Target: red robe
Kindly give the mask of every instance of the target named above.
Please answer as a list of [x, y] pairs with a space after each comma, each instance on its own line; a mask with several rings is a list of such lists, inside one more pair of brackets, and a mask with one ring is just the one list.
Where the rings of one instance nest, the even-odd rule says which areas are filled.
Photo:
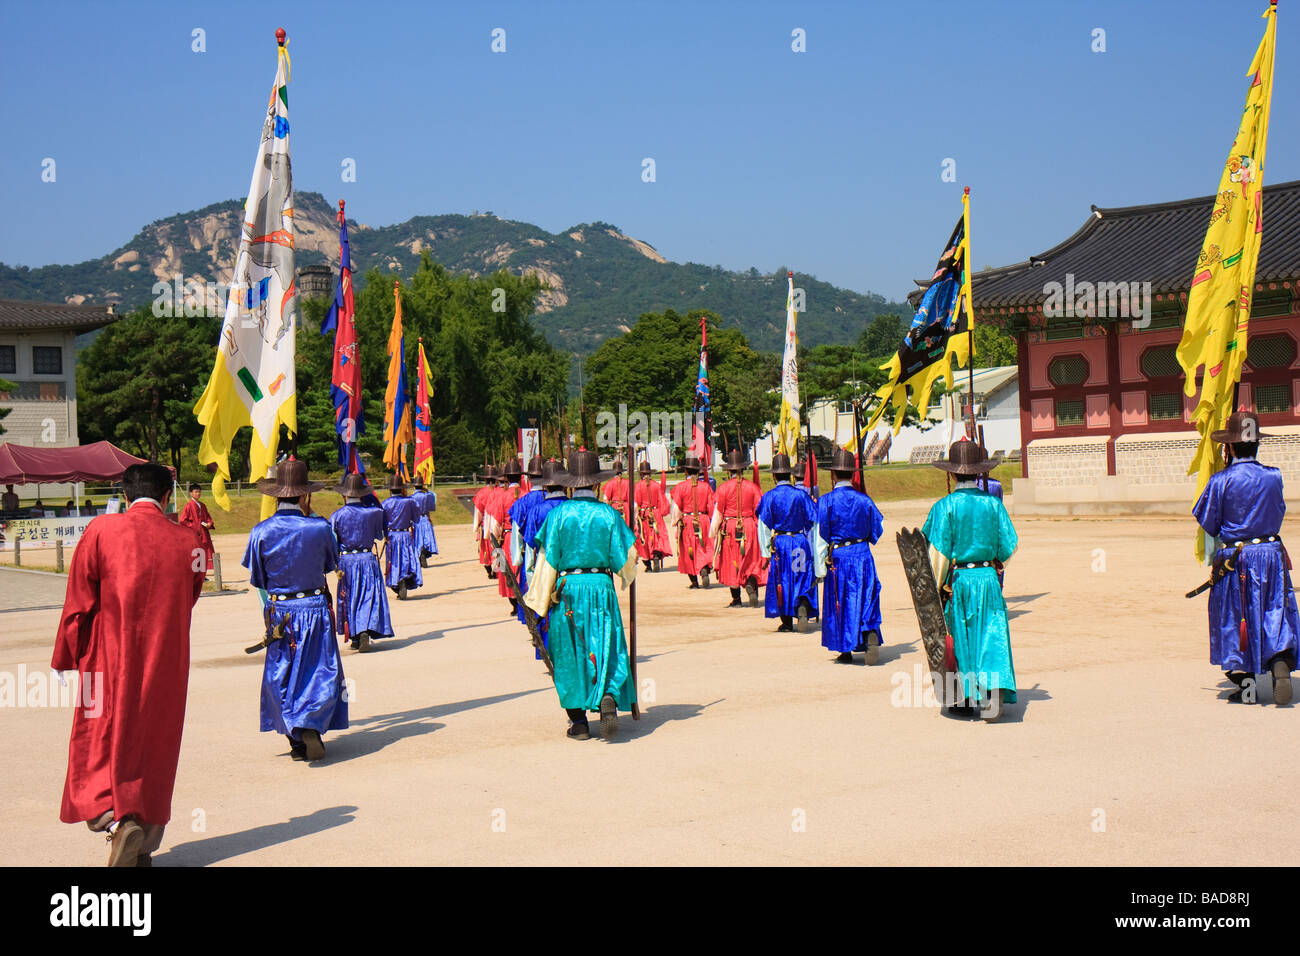
[[[195, 568], [202, 551], [194, 532], [172, 521], [149, 502], [137, 502], [123, 514], [96, 516], [87, 526], [72, 556], [64, 607], [51, 665], [54, 670], [80, 672], [60, 819], [69, 823], [92, 820], [111, 808], [117, 820], [133, 814], [144, 824], [165, 825], [169, 820], [186, 703], [190, 650], [191, 611], [202, 589], [205, 573]], [[86, 707], [87, 679], [95, 695]]]
[[628, 493], [628, 479], [622, 476], [615, 476], [606, 483], [601, 492], [604, 498], [624, 519], [625, 524], [628, 523], [627, 515]]
[[676, 534], [678, 543], [677, 555], [679, 573], [696, 576], [703, 568], [713, 566], [713, 550], [712, 539], [709, 535], [709, 526], [715, 503], [715, 493], [706, 480], [687, 478], [673, 486], [671, 497], [673, 523], [678, 525]]
[[636, 545], [639, 557], [643, 560], [650, 560], [656, 552], [661, 555], [672, 555], [671, 544], [663, 519], [670, 513], [671, 506], [659, 483], [652, 480], [637, 481], [635, 486], [636, 510]]
[[478, 538], [479, 552], [479, 563], [485, 566], [490, 566], [492, 559], [492, 550], [486, 533], [483, 529], [483, 521], [487, 512], [487, 501], [496, 489], [491, 485], [486, 485], [473, 496], [475, 534]]
[[206, 554], [206, 570], [211, 571], [214, 566], [214, 547], [209, 529], [215, 526], [208, 510], [202, 502], [189, 499], [186, 504], [179, 518], [179, 524], [189, 527], [195, 531]]
[[[508, 562], [511, 554], [511, 522], [509, 516], [509, 509], [521, 495], [521, 488], [516, 485], [512, 487], [503, 487], [496, 490], [494, 494], [487, 499], [487, 511], [491, 519], [492, 531], [500, 537], [503, 554]], [[503, 597], [514, 598], [514, 593], [503, 574], [498, 574], [497, 579], [499, 595]], [[520, 567], [512, 565], [517, 580]]]
[[[761, 495], [760, 487], [751, 480], [737, 477], [728, 480], [719, 486], [716, 493], [715, 510], [710, 529], [710, 538], [721, 536], [721, 552], [715, 563], [718, 580], [727, 587], [743, 587], [751, 576], [757, 578], [758, 586], [766, 585], [767, 573], [760, 566], [762, 558], [758, 539], [756, 511]], [[737, 533], [738, 523], [744, 540]]]

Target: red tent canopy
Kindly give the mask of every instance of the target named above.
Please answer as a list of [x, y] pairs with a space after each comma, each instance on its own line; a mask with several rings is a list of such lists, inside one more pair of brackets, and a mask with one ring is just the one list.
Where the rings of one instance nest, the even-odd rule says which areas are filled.
[[4, 443], [0, 444], [0, 484], [51, 483], [119, 480], [127, 467], [145, 462], [125, 452], [108, 441], [100, 441], [88, 445], [59, 448], [46, 448]]

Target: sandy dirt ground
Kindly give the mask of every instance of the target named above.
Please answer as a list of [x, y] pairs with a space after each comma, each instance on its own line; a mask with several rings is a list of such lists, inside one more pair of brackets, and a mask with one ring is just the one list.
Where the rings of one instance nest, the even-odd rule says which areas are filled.
[[[1240, 864], [1246, 847], [1252, 863], [1295, 863], [1296, 709], [1273, 707], [1267, 679], [1260, 688], [1264, 706], [1229, 706], [1220, 672], [1208, 663], [1205, 600], [1182, 597], [1206, 576], [1191, 558], [1191, 520], [1021, 518], [1020, 547], [1006, 582], [1020, 699], [997, 723], [957, 720], [918, 703], [924, 655], [892, 534], [924, 520], [925, 502], [886, 504], [886, 536], [876, 550], [883, 583], [884, 649], [877, 667], [835, 665], [814, 634], [778, 634], [759, 609], [725, 609], [726, 589], [689, 591], [676, 571], [643, 575], [637, 587], [642, 720], [622, 715], [616, 738], [572, 742], [548, 676], [473, 555], [469, 526], [439, 527], [441, 554], [410, 601], [391, 604], [398, 635], [368, 654], [343, 651], [345, 674], [353, 682], [350, 730], [326, 736], [327, 758], [316, 765], [291, 762], [284, 738], [257, 732], [261, 658], [241, 652], [260, 635], [260, 611], [254, 591], [202, 597], [194, 612], [189, 703], [171, 822], [156, 865], [439, 864]], [[72, 711], [49, 707], [0, 707], [0, 828], [8, 864], [103, 864], [104, 838], [57, 820]], [[57, 609], [0, 612], [0, 671], [47, 674]], [[246, 588], [241, 536], [219, 537], [228, 586]]]

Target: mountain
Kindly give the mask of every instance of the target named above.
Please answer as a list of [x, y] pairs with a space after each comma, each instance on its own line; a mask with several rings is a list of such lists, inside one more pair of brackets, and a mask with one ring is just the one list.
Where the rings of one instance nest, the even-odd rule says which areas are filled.
[[[706, 308], [720, 313], [726, 325], [738, 324], [756, 349], [779, 352], [783, 345], [786, 287], [784, 269], [768, 275], [665, 260], [651, 245], [625, 235], [607, 222], [583, 223], [555, 235], [528, 223], [500, 219], [490, 212], [472, 215], [417, 216], [399, 224], [374, 228], [348, 220], [354, 267], [360, 285], [371, 267], [400, 276], [413, 273], [424, 250], [450, 270], [484, 274], [503, 268], [515, 273], [535, 272], [551, 287], [541, 296], [535, 322], [557, 347], [584, 355], [631, 326], [642, 312]], [[150, 223], [124, 246], [100, 258], [73, 265], [55, 265], [33, 269], [0, 264], [0, 298], [87, 303], [115, 303], [122, 312], [154, 301], [154, 283], [176, 277], [214, 283], [229, 283], [238, 243], [243, 202], [231, 200]], [[854, 293], [796, 272], [795, 284], [806, 292], [806, 312], [799, 316], [800, 342], [805, 345], [852, 343], [874, 315], [887, 312], [909, 315], [912, 308], [872, 293]], [[336, 210], [320, 193], [295, 192], [297, 266], [328, 263], [337, 268]]]

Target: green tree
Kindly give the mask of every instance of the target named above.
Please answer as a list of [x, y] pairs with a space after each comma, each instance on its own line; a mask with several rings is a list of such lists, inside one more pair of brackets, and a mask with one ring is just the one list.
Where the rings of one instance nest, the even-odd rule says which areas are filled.
[[[0, 392], [6, 396], [17, 388], [17, 383], [4, 379], [0, 379]], [[12, 408], [0, 408], [0, 422], [2, 422], [12, 412]], [[0, 435], [6, 434], [6, 429], [0, 424]]]
[[738, 434], [748, 443], [763, 435], [779, 409], [779, 357], [754, 351], [739, 327], [721, 327], [718, 314], [702, 309], [682, 314], [670, 309], [660, 313], [644, 313], [626, 334], [606, 341], [585, 363], [585, 388], [582, 396], [589, 427], [599, 412], [617, 413], [621, 403], [632, 413], [674, 412], [688, 415], [693, 405], [698, 368], [701, 318], [707, 321], [711, 406], [715, 430], [726, 431], [728, 445], [736, 443]]
[[[570, 359], [548, 343], [531, 323], [541, 283], [534, 275], [521, 277], [502, 271], [484, 277], [450, 273], [425, 253], [414, 275], [400, 286], [408, 392], [413, 414], [418, 380], [418, 347], [422, 338], [432, 375], [430, 404], [435, 468], [442, 474], [466, 474], [482, 463], [485, 448], [496, 447], [514, 435], [522, 411], [534, 412], [553, 425], [566, 390]], [[318, 334], [330, 300], [321, 299], [304, 304], [304, 326], [298, 344], [299, 450], [315, 469], [338, 470], [333, 406], [329, 396], [334, 336]], [[389, 364], [387, 346], [394, 315], [394, 278], [374, 268], [354, 298], [364, 401], [365, 431], [357, 444], [376, 466], [382, 461], [385, 396]]]
[[213, 363], [213, 344], [221, 328], [218, 320], [208, 317], [155, 317], [149, 308], [144, 308], [109, 325], [78, 357], [77, 388], [80, 432], [84, 441], [108, 440], [141, 457], [160, 462], [164, 455], [179, 471], [187, 446], [196, 445], [201, 431], [192, 409], [207, 381]]
[[990, 368], [1017, 364], [1018, 356], [1016, 339], [1004, 330], [993, 325], [977, 322], [974, 328], [976, 368]]

